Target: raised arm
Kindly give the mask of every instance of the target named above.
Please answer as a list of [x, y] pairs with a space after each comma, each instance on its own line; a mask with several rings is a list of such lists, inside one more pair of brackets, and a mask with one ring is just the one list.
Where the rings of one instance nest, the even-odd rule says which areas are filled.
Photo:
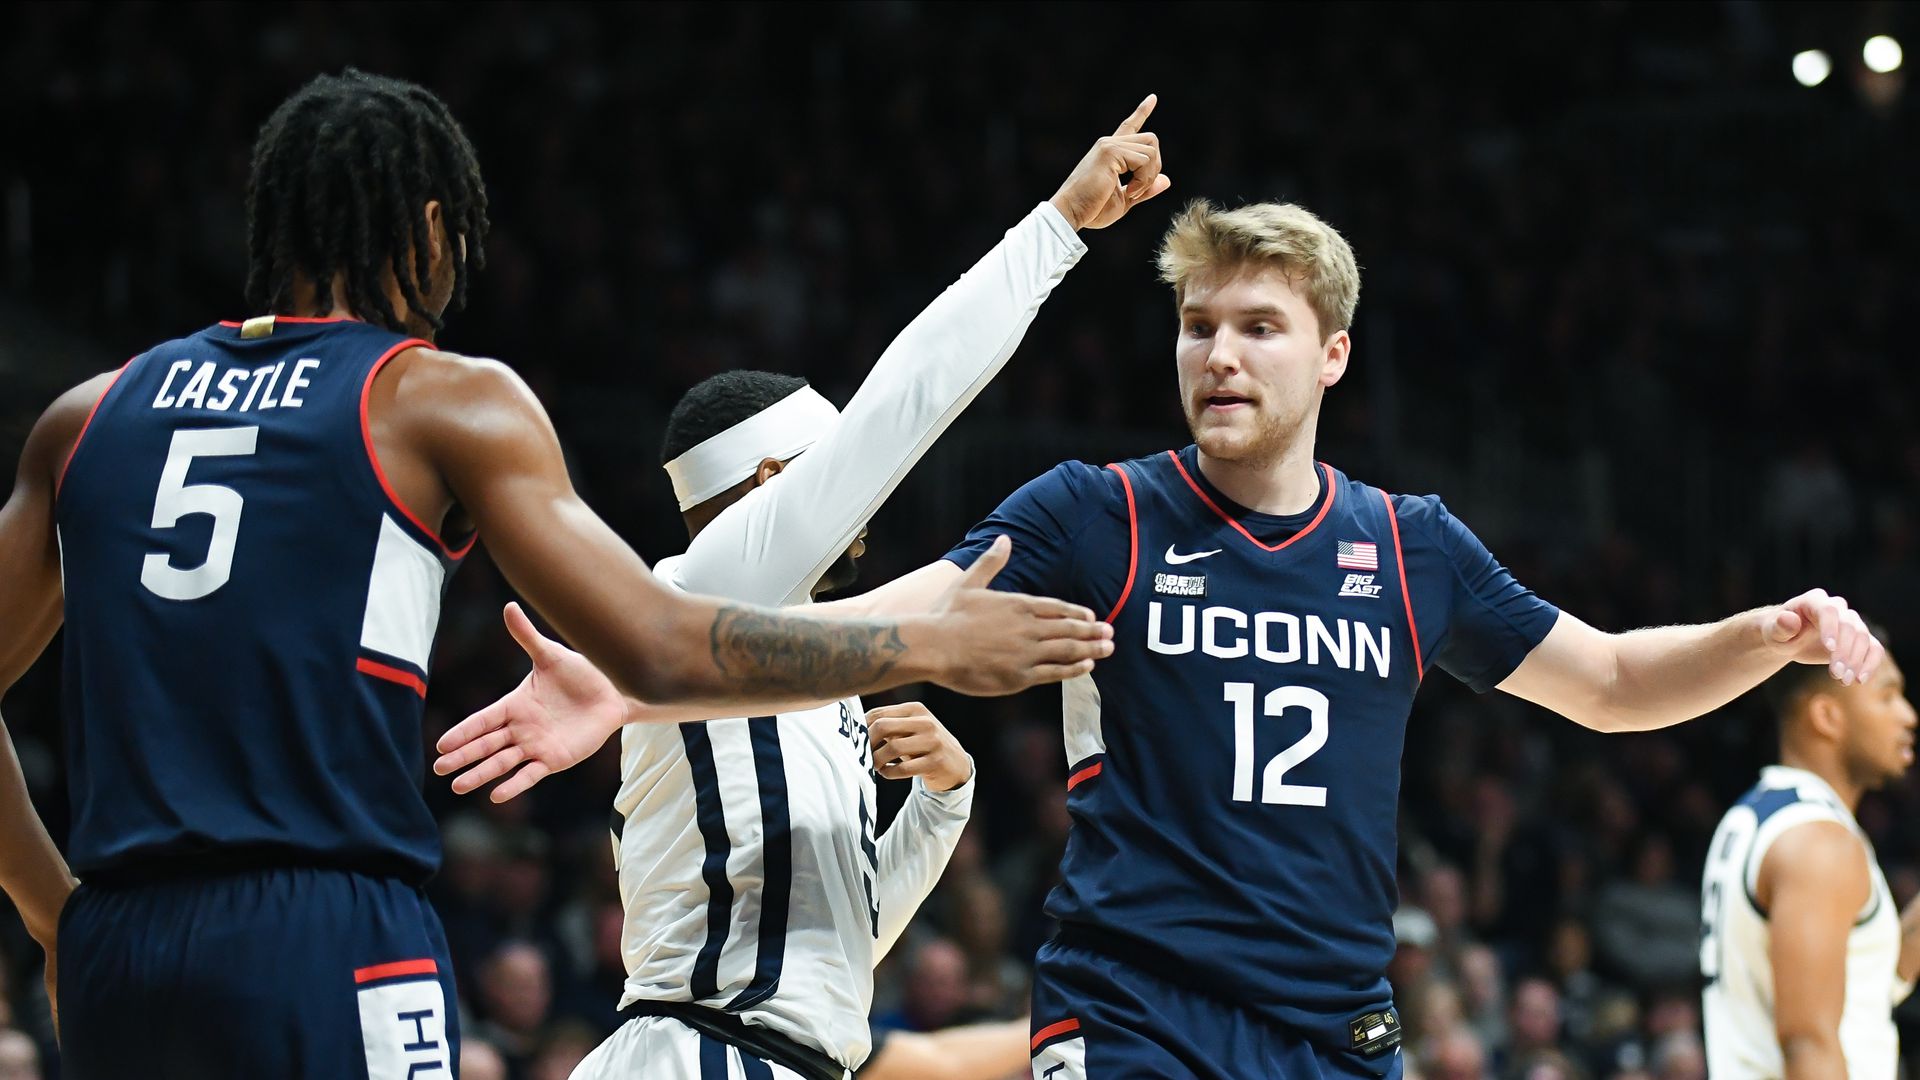
[[[92, 407], [112, 379], [105, 374], [61, 396], [36, 424], [24, 447], [11, 496], [0, 510], [0, 699], [39, 657], [62, 622], [62, 588], [54, 503], [59, 473]], [[30, 933], [52, 954], [58, 915], [74, 885], [71, 873], [32, 805], [10, 735], [0, 738], [0, 884], [19, 910]]]
[[[1081, 228], [1109, 225], [1134, 206], [1167, 190], [1156, 136], [1139, 131], [1157, 100], [1150, 96], [1113, 133], [1097, 141], [1049, 202], [1043, 202], [906, 327], [881, 355], [833, 429], [781, 473], [724, 511], [693, 540], [676, 573], [685, 588], [753, 603], [784, 606], [805, 602], [812, 587], [938, 437], [1005, 365], [1050, 293], [1087, 250], [1074, 233]], [[1122, 188], [1117, 179], [1129, 170], [1137, 174], [1131, 188]]]
[[1769, 958], [1773, 973], [1776, 1035], [1783, 1053], [1786, 1080], [1802, 1080], [1846, 1076], [1847, 1069], [1838, 1031], [1845, 1004], [1847, 941], [1855, 919], [1869, 899], [1871, 887], [1864, 848], [1848, 829], [1836, 822], [1815, 821], [1789, 828], [1768, 848], [1755, 882], [1755, 895], [1770, 921]]
[[1785, 603], [1742, 613], [1712, 624], [1655, 628], [1615, 634], [1604, 633], [1563, 612], [1545, 638], [1498, 688], [1550, 709], [1599, 731], [1639, 731], [1669, 726], [1718, 709], [1791, 662], [1827, 664], [1835, 678], [1847, 684], [1870, 677], [1884, 656], [1882, 647], [1842, 598], [1815, 589]]

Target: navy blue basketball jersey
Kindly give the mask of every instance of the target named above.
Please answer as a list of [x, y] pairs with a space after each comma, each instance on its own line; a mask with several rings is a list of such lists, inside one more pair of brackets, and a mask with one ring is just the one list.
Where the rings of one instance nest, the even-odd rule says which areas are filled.
[[97, 403], [59, 478], [57, 520], [65, 595], [64, 708], [72, 809], [70, 860], [79, 877], [249, 859], [309, 862], [424, 879], [439, 863], [438, 831], [421, 794], [423, 701], [443, 587], [469, 546], [453, 550], [394, 497], [374, 453], [366, 418], [367, 395], [381, 366], [405, 348], [428, 344], [359, 321], [281, 318], [219, 324], [133, 358]]
[[1558, 612], [1521, 587], [1435, 499], [1391, 496], [1318, 465], [1322, 490], [1311, 510], [1288, 518], [1258, 514], [1233, 504], [1205, 480], [1192, 447], [1101, 468], [1064, 464], [1011, 497], [947, 558], [966, 566], [1000, 533], [1011, 534], [1013, 555], [994, 587], [1060, 597], [1111, 614], [1115, 654], [1063, 689], [1070, 829], [1062, 877], [1046, 908], [1068, 928], [1118, 958], [1336, 1046], [1349, 1045], [1349, 1020], [1390, 1000], [1385, 970], [1392, 954], [1400, 758], [1411, 704], [1426, 669], [1437, 663], [1482, 691], [1504, 679], [1548, 632]]

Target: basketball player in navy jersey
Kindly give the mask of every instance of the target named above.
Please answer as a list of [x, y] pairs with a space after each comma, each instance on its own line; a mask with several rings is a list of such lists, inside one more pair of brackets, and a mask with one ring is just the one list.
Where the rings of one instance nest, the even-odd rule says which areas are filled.
[[[993, 585], [1065, 597], [1107, 614], [1117, 637], [1114, 657], [1063, 689], [1071, 827], [1060, 886], [1046, 904], [1062, 928], [1037, 957], [1032, 1066], [1038, 1079], [1109, 1078], [1382, 1077], [1400, 1074], [1399, 1024], [1384, 971], [1392, 953], [1400, 755], [1413, 697], [1433, 666], [1482, 691], [1498, 687], [1603, 732], [1657, 729], [1714, 710], [1791, 662], [1824, 664], [1843, 685], [1873, 678], [1883, 650], [1843, 600], [1818, 590], [1712, 624], [1605, 634], [1522, 588], [1438, 498], [1393, 495], [1350, 479], [1312, 456], [1320, 400], [1347, 367], [1360, 273], [1340, 234], [1298, 205], [1258, 204], [1227, 211], [1200, 201], [1176, 218], [1158, 257], [1180, 315], [1174, 365], [1193, 445], [1112, 466], [1065, 463], [1020, 489], [944, 560], [839, 606], [865, 612], [921, 610], [1009, 533], [1016, 553]], [[489, 737], [486, 752], [535, 757], [543, 771], [573, 763], [552, 751], [573, 730], [599, 731], [602, 705], [538, 714], [523, 694], [524, 731], [502, 740], [476, 724], [440, 748], [463, 761], [479, 756], [452, 744]], [[573, 671], [553, 674], [599, 702], [615, 695]]]
[[968, 692], [1000, 692], [1081, 673], [1110, 649], [1106, 629], [1075, 604], [989, 594], [990, 567], [955, 591], [935, 618], [812, 620], [668, 591], [572, 491], [551, 425], [526, 387], [504, 366], [436, 351], [431, 340], [481, 260], [487, 204], [472, 149], [444, 105], [420, 87], [354, 72], [315, 80], [277, 109], [258, 137], [250, 186], [250, 304], [273, 314], [217, 325], [150, 350], [60, 398], [31, 432], [0, 530], [0, 691], [13, 683], [65, 622], [64, 708], [72, 806], [71, 875], [30, 808], [12, 752], [0, 754], [0, 881], [60, 967], [67, 1072], [76, 1078], [412, 1078], [451, 1074], [459, 1053], [445, 940], [419, 888], [439, 862], [437, 831], [420, 794], [419, 725], [443, 585], [481, 533], [509, 581], [631, 694], [721, 716], [791, 707], [931, 677]]

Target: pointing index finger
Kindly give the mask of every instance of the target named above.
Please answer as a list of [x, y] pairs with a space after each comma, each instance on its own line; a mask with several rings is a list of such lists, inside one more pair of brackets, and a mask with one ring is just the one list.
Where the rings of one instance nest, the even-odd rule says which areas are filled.
[[1130, 135], [1139, 132], [1157, 103], [1157, 94], [1149, 94], [1136, 108], [1130, 116], [1123, 121], [1115, 131], [1115, 135]]

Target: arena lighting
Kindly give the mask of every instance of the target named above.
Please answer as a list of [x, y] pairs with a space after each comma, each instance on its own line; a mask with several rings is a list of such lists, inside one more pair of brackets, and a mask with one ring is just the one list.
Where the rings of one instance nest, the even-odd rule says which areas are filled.
[[1892, 37], [1885, 35], [1877, 35], [1868, 39], [1863, 45], [1862, 56], [1867, 67], [1874, 72], [1882, 74], [1890, 73], [1901, 66], [1903, 59], [1903, 51], [1899, 43]]
[[1810, 88], [1820, 85], [1829, 76], [1832, 66], [1828, 55], [1819, 49], [1804, 50], [1794, 56], [1792, 62], [1792, 71], [1795, 78], [1801, 85]]

